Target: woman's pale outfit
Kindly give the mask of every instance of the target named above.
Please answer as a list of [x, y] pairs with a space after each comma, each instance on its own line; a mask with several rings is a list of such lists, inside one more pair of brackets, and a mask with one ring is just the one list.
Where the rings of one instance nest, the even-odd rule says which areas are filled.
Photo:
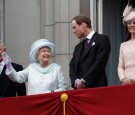
[[63, 91], [67, 90], [67, 85], [64, 79], [63, 73], [61, 69], [61, 66], [55, 63], [50, 64], [49, 66], [45, 68], [41, 68], [38, 63], [33, 63], [29, 65], [25, 70], [18, 72], [16, 72], [12, 67], [12, 71], [6, 70], [6, 74], [10, 77], [9, 78], [16, 82], [22, 83], [24, 82], [28, 82], [28, 84], [27, 89], [28, 87], [27, 95], [39, 94], [48, 93], [52, 91], [52, 90], [56, 92], [59, 91]]
[[132, 40], [132, 39], [128, 41], [121, 44], [120, 49], [119, 61], [118, 68], [118, 74], [121, 81], [123, 78], [127, 78], [135, 80], [135, 40]]

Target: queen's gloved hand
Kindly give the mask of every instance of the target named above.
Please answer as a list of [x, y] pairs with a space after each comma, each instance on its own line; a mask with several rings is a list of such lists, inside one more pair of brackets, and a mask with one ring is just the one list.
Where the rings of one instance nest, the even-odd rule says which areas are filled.
[[8, 56], [6, 52], [3, 52], [2, 55], [3, 60], [6, 65], [7, 68], [10, 72], [12, 69], [11, 60], [9, 56]]

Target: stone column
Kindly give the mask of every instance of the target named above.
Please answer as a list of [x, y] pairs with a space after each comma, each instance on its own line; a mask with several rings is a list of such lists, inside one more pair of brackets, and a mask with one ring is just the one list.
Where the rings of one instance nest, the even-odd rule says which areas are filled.
[[69, 69], [69, 65], [70, 59], [72, 56], [72, 52], [73, 54], [74, 47], [78, 42], [77, 38], [73, 35], [70, 24], [71, 19], [75, 16], [79, 14], [79, 0], [55, 0], [55, 41], [56, 51], [55, 62], [59, 63], [62, 67], [64, 74], [64, 75], [66, 78], [66, 80], [70, 87]]

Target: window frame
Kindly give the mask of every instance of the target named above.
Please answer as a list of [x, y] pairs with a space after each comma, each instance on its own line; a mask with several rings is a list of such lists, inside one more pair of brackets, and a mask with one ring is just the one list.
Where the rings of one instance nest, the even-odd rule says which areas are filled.
[[0, 41], [1, 39], [4, 43], [4, 0], [0, 0]]

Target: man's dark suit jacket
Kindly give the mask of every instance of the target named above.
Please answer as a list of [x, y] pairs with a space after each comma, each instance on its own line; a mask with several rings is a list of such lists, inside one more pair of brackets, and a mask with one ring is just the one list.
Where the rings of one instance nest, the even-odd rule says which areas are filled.
[[[1, 74], [0, 75], [0, 96], [1, 98], [6, 97], [12, 97], [16, 96], [16, 93], [18, 96], [22, 96], [26, 95], [26, 90], [25, 83], [20, 84], [15, 82], [11, 81], [7, 75], [5, 74], [6, 66], [6, 64], [3, 69]], [[17, 71], [19, 71], [23, 70], [23, 67], [20, 65], [13, 63], [12, 64], [13, 68]]]
[[70, 67], [70, 72], [71, 84], [73, 88], [75, 84], [74, 84], [76, 79], [80, 79], [81, 78], [85, 80], [86, 82], [86, 87], [90, 88], [93, 87], [107, 86], [107, 79], [105, 69], [109, 57], [110, 51], [111, 50], [109, 38], [105, 35], [100, 34], [96, 33], [95, 32], [89, 43], [89, 47], [88, 45], [87, 49], [84, 49], [84, 40], [77, 45], [76, 46], [74, 50], [73, 56], [71, 60], [69, 65]]

